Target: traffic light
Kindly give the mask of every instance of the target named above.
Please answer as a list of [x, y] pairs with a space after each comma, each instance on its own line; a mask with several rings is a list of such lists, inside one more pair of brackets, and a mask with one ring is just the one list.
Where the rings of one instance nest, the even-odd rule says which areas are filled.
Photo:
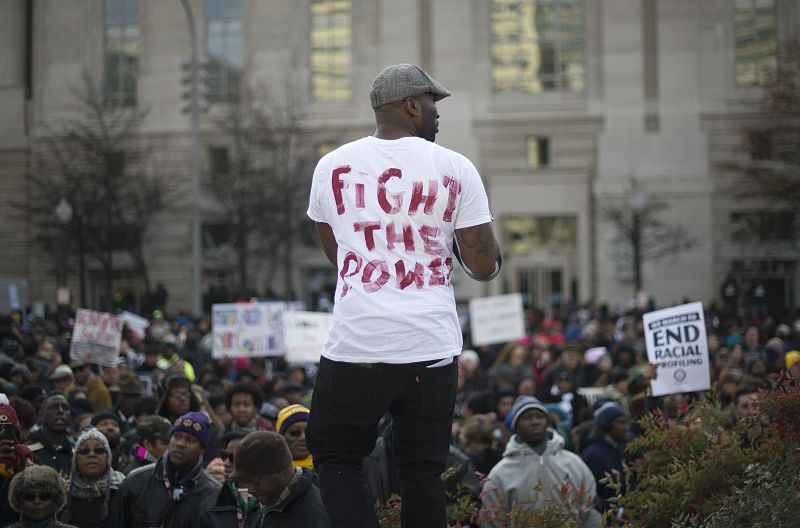
[[[199, 62], [197, 63], [196, 98], [198, 112], [204, 113], [208, 111], [210, 106], [208, 95], [208, 74], [206, 64]], [[186, 60], [181, 63], [181, 99], [182, 101], [181, 112], [187, 114], [191, 114], [192, 94], [192, 64], [191, 60]]]

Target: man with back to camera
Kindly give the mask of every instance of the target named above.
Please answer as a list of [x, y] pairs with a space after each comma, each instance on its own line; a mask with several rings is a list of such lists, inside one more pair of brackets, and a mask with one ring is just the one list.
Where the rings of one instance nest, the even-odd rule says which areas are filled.
[[434, 144], [439, 122], [436, 102], [451, 94], [419, 67], [405, 63], [386, 68], [375, 79], [369, 95], [377, 124], [375, 134], [345, 145], [321, 158], [313, 175], [308, 216], [314, 220], [327, 258], [337, 267], [338, 277], [332, 326], [321, 356], [307, 432], [308, 444], [320, 476], [320, 489], [333, 527], [378, 527], [378, 520], [367, 493], [360, 467], [376, 443], [378, 420], [388, 411], [393, 416], [395, 449], [402, 496], [401, 522], [405, 528], [445, 527], [446, 520], [444, 487], [440, 476], [446, 467], [456, 386], [456, 364], [452, 359], [461, 352], [462, 338], [450, 279], [456, 239], [464, 264], [478, 280], [490, 280], [499, 270], [500, 250], [492, 231], [488, 200], [478, 172], [466, 157]]

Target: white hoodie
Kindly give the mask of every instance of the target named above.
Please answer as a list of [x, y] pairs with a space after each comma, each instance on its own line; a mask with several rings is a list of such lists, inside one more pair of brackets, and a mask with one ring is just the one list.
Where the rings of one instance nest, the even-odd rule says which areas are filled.
[[[510, 525], [503, 521], [503, 510], [507, 515], [517, 501], [526, 500], [531, 507], [539, 506], [542, 500], [551, 499], [560, 500], [560, 489], [563, 484], [569, 484], [571, 494], [582, 488], [585, 490], [581, 500], [581, 528], [591, 528], [600, 526], [601, 516], [593, 507], [596, 496], [596, 482], [590, 470], [578, 455], [564, 449], [564, 439], [555, 430], [548, 430], [549, 439], [545, 453], [541, 456], [527, 444], [519, 440], [516, 434], [511, 437], [505, 450], [502, 459], [490, 472], [487, 481], [483, 484], [481, 526], [488, 528]], [[533, 489], [541, 484], [540, 492]]]

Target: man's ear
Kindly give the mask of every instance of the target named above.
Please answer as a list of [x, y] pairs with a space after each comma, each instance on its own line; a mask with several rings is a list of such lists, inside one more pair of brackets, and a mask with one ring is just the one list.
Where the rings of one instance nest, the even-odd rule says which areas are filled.
[[409, 95], [403, 102], [403, 106], [406, 112], [413, 117], [416, 117], [420, 115], [422, 111], [422, 107], [420, 102], [415, 98]]

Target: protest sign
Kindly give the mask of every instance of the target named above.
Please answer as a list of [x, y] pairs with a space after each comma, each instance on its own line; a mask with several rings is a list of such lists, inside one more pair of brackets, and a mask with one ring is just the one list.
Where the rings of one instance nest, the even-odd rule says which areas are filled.
[[123, 311], [120, 315], [123, 322], [139, 340], [144, 339], [146, 330], [150, 325], [149, 321], [145, 318], [127, 311]]
[[473, 346], [480, 346], [516, 340], [525, 336], [522, 296], [518, 293], [504, 295], [471, 299], [469, 303], [470, 323]]
[[286, 309], [286, 304], [281, 302], [263, 303], [217, 304], [212, 306], [213, 357], [244, 357], [277, 356], [284, 354], [282, 316]]
[[322, 349], [327, 338], [332, 320], [332, 314], [328, 313], [297, 311], [284, 312], [283, 321], [286, 353], [288, 361], [292, 363], [319, 362]]
[[696, 302], [643, 314], [643, 320], [648, 358], [650, 363], [657, 365], [657, 378], [651, 382], [653, 396], [706, 390], [710, 388], [710, 367], [703, 309], [702, 303]]
[[70, 359], [82, 359], [95, 364], [105, 366], [111, 366], [116, 365], [119, 355], [119, 350], [123, 325], [122, 319], [116, 315], [84, 309], [78, 309], [75, 318], [75, 324], [70, 349]]

